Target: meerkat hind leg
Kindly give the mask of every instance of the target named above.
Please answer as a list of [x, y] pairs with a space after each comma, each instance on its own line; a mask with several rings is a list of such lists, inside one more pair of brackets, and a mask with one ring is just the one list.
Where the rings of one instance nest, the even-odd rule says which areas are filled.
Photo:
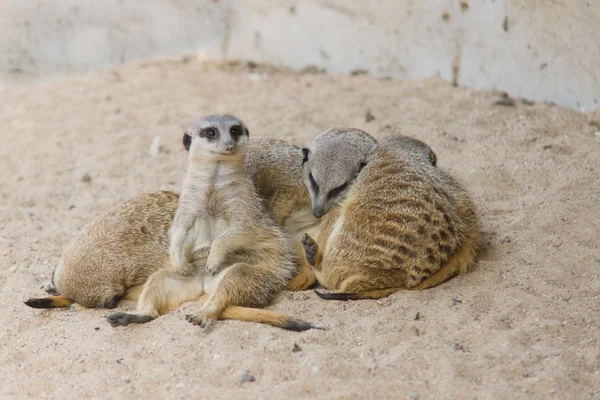
[[193, 301], [197, 299], [204, 293], [202, 285], [202, 277], [198, 275], [185, 276], [180, 274], [173, 270], [167, 269], [163, 269], [152, 274], [146, 283], [142, 292], [138, 300], [138, 311], [134, 312], [119, 312], [108, 315], [107, 320], [113, 327], [122, 326], [126, 326], [133, 323], [143, 323], [148, 322], [178, 307], [182, 304], [188, 301]]
[[[252, 279], [251, 275], [256, 275], [249, 271], [249, 264], [241, 263], [237, 263], [224, 270], [218, 275], [211, 279], [213, 281], [207, 284], [207, 292], [210, 293], [203, 305], [197, 312], [186, 317], [187, 320], [194, 325], [198, 325], [202, 328], [205, 327], [209, 320], [218, 320], [224, 310], [230, 306], [264, 306], [267, 304], [255, 304], [259, 302], [255, 297], [261, 290], [260, 286], [261, 282]], [[248, 299], [256, 299], [254, 302]]]
[[151, 315], [144, 313], [135, 313], [118, 312], [107, 315], [107, 320], [112, 327], [125, 326], [132, 324], [139, 323], [145, 323], [150, 321], [154, 319]]

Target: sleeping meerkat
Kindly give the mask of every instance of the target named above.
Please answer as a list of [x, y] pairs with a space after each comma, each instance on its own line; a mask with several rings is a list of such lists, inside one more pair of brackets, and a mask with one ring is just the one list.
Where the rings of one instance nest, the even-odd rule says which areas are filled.
[[169, 263], [168, 252], [169, 232], [177, 206], [179, 193], [166, 191], [139, 194], [107, 212], [87, 225], [64, 250], [62, 257], [53, 273], [51, 283], [45, 286], [45, 290], [54, 296], [28, 299], [26, 305], [36, 308], [63, 308], [75, 303], [85, 307], [114, 308], [122, 298], [136, 300], [144, 284], [150, 275], [158, 269], [168, 267]]
[[137, 313], [114, 313], [107, 317], [112, 326], [146, 322], [188, 300], [197, 300], [203, 304], [196, 313], [187, 317], [190, 322], [203, 326], [210, 320], [226, 318], [266, 323], [286, 329], [303, 330], [312, 328], [311, 324], [283, 316], [279, 319], [263, 318], [265, 311], [257, 309], [267, 306], [284, 289], [296, 271], [289, 240], [265, 210], [264, 205], [244, 167], [249, 132], [240, 120], [230, 115], [200, 117], [186, 132], [183, 144], [189, 148], [189, 164], [171, 231], [170, 254], [171, 269], [158, 271], [149, 278], [139, 298]]
[[[32, 298], [25, 302], [28, 306], [36, 308], [65, 308], [74, 304], [92, 308], [115, 308], [121, 298], [137, 300], [145, 282], [152, 273], [169, 267], [169, 232], [177, 208], [179, 193], [164, 191], [138, 194], [94, 220], [65, 248], [63, 255], [52, 275], [52, 281], [43, 287], [52, 297]], [[296, 250], [294, 255], [298, 265], [298, 273], [288, 284], [288, 290], [305, 290], [314, 284], [316, 279], [304, 256], [304, 250], [300, 241], [303, 232], [316, 234], [319, 221], [312, 216], [310, 198], [302, 180], [301, 166], [303, 154], [301, 149], [282, 140], [259, 138], [248, 142], [248, 151], [246, 155], [245, 168], [263, 198], [271, 215], [293, 241]]]
[[[321, 298], [342, 300], [385, 297], [401, 289], [423, 289], [435, 286], [457, 275], [472, 270], [479, 247], [479, 228], [475, 208], [467, 192], [459, 182], [448, 173], [436, 167], [436, 156], [429, 146], [418, 140], [404, 136], [390, 136], [381, 141], [341, 203], [324, 216], [320, 234], [315, 241], [309, 234], [303, 237], [307, 260], [313, 267], [319, 282], [334, 293], [317, 293]], [[312, 157], [320, 157], [319, 151], [314, 151]]]

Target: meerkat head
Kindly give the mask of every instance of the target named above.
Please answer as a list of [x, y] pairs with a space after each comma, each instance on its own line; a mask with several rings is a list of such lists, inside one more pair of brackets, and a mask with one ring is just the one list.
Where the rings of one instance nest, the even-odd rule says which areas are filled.
[[205, 116], [195, 121], [186, 131], [183, 136], [183, 144], [186, 150], [191, 153], [196, 152], [203, 152], [221, 156], [234, 154], [240, 150], [245, 149], [249, 136], [249, 131], [241, 120], [231, 115], [213, 115], [209, 116]]
[[360, 171], [366, 164], [369, 156], [374, 149], [377, 143], [373, 137], [358, 129], [338, 128], [330, 128], [311, 140], [303, 151], [303, 180], [310, 194], [314, 216], [320, 218], [334, 205], [343, 200], [348, 190]]
[[437, 164], [437, 157], [433, 150], [424, 142], [408, 136], [400, 135], [390, 135], [381, 140], [378, 146], [380, 148], [386, 148], [393, 149], [396, 151], [402, 152], [403, 156], [417, 160], [431, 165], [435, 167]]

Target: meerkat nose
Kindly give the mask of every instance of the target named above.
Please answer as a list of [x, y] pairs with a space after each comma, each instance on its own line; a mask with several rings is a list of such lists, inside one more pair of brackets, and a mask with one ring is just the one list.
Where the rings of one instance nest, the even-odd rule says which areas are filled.
[[313, 215], [317, 218], [321, 218], [324, 214], [324, 208], [321, 206], [314, 206], [312, 212], [313, 210]]

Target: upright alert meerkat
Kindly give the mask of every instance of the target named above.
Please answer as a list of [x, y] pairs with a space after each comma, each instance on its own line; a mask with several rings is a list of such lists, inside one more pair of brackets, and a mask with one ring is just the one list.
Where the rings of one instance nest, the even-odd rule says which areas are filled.
[[267, 213], [253, 183], [244, 168], [248, 139], [248, 130], [240, 120], [230, 115], [206, 116], [193, 123], [184, 136], [184, 145], [189, 148], [189, 163], [171, 233], [170, 256], [171, 269], [158, 271], [150, 277], [139, 297], [137, 313], [117, 313], [107, 316], [111, 325], [116, 326], [149, 321], [184, 301], [198, 299], [202, 306], [196, 313], [187, 317], [190, 322], [204, 326], [210, 319], [229, 318], [266, 323], [292, 330], [303, 330], [313, 328], [309, 323], [289, 318], [264, 318], [265, 310], [255, 310], [266, 306], [284, 289], [296, 271], [289, 240]]
[[[475, 208], [466, 190], [448, 173], [436, 167], [436, 157], [431, 148], [421, 141], [404, 136], [390, 136], [381, 141], [339, 205], [332, 208], [322, 219], [321, 231], [315, 241], [309, 234], [303, 237], [307, 260], [313, 267], [319, 282], [334, 294], [317, 293], [321, 298], [341, 300], [384, 297], [401, 289], [423, 289], [435, 286], [459, 274], [468, 272], [473, 268], [480, 243], [478, 221]], [[321, 158], [321, 150], [315, 149], [307, 157]]]

